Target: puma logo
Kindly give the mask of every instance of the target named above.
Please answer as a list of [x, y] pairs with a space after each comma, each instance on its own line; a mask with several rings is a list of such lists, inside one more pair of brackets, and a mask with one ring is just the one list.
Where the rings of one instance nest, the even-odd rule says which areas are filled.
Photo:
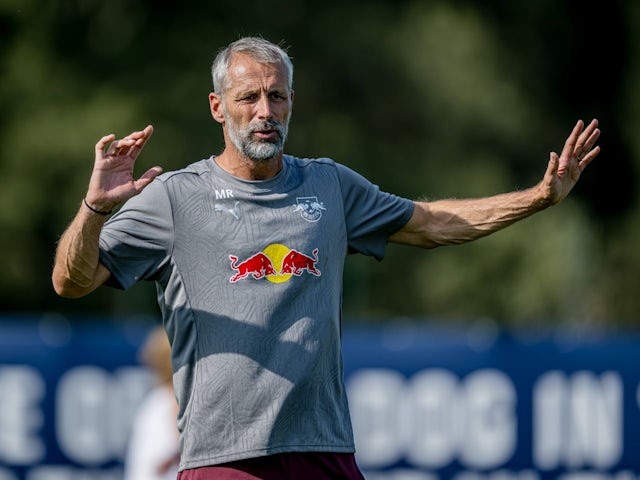
[[240, 201], [236, 201], [233, 207], [227, 207], [226, 205], [222, 204], [215, 204], [214, 208], [215, 212], [220, 212], [228, 214], [235, 218], [237, 220], [241, 219], [240, 218], [237, 212], [237, 207]]

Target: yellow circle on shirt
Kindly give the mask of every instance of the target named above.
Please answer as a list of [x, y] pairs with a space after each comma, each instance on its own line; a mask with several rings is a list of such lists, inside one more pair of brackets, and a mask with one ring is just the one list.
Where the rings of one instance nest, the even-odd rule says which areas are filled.
[[[290, 249], [284, 245], [280, 244], [270, 244], [262, 251], [271, 261], [275, 270], [279, 273], [281, 271], [284, 257], [290, 252]], [[282, 283], [287, 281], [291, 278], [292, 274], [282, 274], [278, 273], [273, 275], [267, 275], [266, 279], [271, 282], [276, 283]]]

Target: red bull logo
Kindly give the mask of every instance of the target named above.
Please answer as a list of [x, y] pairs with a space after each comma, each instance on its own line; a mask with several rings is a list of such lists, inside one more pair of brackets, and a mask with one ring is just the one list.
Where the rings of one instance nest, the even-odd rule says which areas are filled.
[[317, 248], [313, 250], [311, 255], [307, 255], [299, 251], [280, 244], [271, 244], [263, 250], [240, 262], [237, 256], [229, 255], [230, 267], [235, 273], [229, 280], [232, 284], [249, 277], [256, 279], [266, 278], [269, 282], [282, 283], [287, 281], [293, 276], [300, 276], [304, 274], [309, 274], [320, 277], [321, 273], [316, 266], [319, 259]]

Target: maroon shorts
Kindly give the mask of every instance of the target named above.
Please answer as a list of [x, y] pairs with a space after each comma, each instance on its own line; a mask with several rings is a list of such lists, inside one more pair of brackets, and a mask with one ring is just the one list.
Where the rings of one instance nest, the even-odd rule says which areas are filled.
[[354, 454], [348, 453], [301, 452], [303, 453], [286, 453], [254, 458], [212, 466], [184, 470], [178, 474], [178, 480], [302, 480], [365, 480], [356, 464]]

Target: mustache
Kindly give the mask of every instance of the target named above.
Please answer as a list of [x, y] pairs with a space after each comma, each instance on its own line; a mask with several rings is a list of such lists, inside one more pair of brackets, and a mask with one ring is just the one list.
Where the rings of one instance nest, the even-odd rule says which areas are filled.
[[261, 120], [250, 123], [249, 128], [250, 134], [263, 130], [275, 130], [282, 138], [285, 133], [285, 128], [283, 124], [276, 120]]

